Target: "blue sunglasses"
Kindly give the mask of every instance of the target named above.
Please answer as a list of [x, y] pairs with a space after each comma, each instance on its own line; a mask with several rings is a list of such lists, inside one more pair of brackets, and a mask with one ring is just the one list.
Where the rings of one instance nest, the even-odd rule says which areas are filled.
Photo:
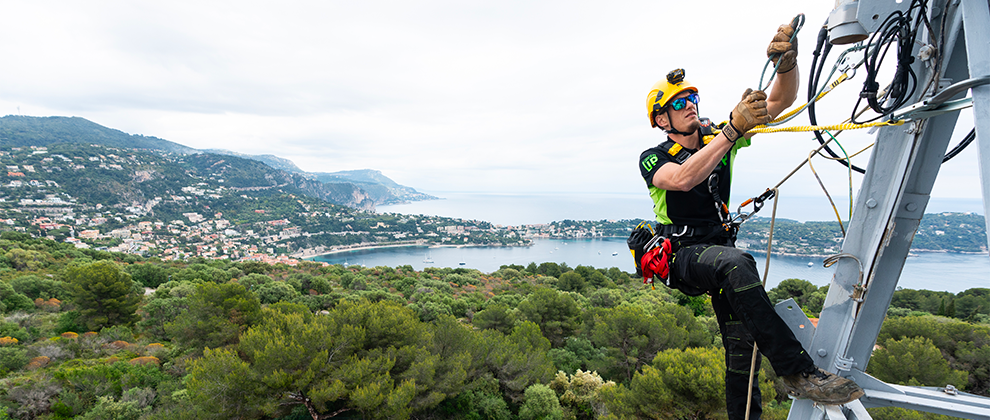
[[687, 96], [670, 101], [670, 105], [673, 110], [678, 111], [684, 109], [686, 106], [687, 100], [697, 105], [700, 100], [698, 93], [692, 93]]

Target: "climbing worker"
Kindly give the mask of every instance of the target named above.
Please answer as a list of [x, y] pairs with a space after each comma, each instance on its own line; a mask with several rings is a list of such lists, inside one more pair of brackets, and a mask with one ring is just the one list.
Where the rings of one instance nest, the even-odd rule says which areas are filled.
[[[689, 295], [710, 294], [725, 348], [727, 414], [730, 419], [745, 419], [753, 341], [768, 359], [790, 395], [826, 404], [844, 404], [864, 396], [863, 390], [851, 381], [818, 368], [789, 328], [775, 311], [760, 280], [754, 258], [749, 254], [735, 248], [736, 228], [731, 222], [726, 205], [729, 198], [733, 161], [737, 151], [750, 145], [748, 131], [775, 118], [795, 101], [798, 92], [797, 43], [789, 41], [796, 28], [790, 25], [781, 25], [766, 52], [774, 62], [777, 74], [769, 95], [748, 88], [718, 134], [706, 144], [703, 138], [715, 128], [708, 119], [699, 118], [699, 89], [686, 80], [682, 68], [672, 71], [649, 91], [646, 105], [651, 125], [665, 131], [668, 140], [641, 153], [639, 166], [654, 203], [657, 225], [656, 234], [670, 240], [642, 258], [644, 270]], [[762, 411], [758, 381], [753, 380], [750, 419], [758, 419]], [[756, 373], [762, 358], [757, 358]]]

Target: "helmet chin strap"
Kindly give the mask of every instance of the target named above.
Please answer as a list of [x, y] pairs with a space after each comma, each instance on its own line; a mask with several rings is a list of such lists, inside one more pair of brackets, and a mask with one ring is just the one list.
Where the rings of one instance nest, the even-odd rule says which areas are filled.
[[674, 128], [673, 121], [669, 113], [671, 108], [667, 108], [666, 113], [670, 124], [670, 128], [666, 132], [686, 136], [693, 134], [698, 131], [696, 129], [691, 132], [686, 132], [680, 131]]

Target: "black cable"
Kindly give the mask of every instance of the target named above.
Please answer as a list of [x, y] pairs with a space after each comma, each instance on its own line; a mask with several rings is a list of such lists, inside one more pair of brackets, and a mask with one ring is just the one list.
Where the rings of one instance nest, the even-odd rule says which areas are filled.
[[[821, 75], [823, 73], [825, 61], [831, 49], [832, 45], [827, 39], [828, 32], [827, 27], [824, 25], [819, 31], [817, 43], [813, 56], [809, 78], [807, 110], [811, 126], [817, 125], [817, 118], [815, 110], [816, 99]], [[823, 149], [833, 158], [837, 159], [836, 162], [861, 174], [865, 173], [865, 170], [852, 164], [848, 159], [843, 159], [828, 146]], [[822, 145], [827, 144], [820, 131], [815, 130], [814, 134], [818, 142]]]
[[975, 128], [967, 134], [965, 138], [945, 155], [941, 163], [947, 162], [953, 158], [965, 149], [976, 137]]
[[[912, 54], [919, 29], [923, 23], [930, 31], [931, 26], [926, 12], [927, 0], [913, 0], [906, 13], [895, 11], [887, 16], [877, 31], [872, 34], [867, 44], [865, 67], [867, 75], [857, 103], [853, 110], [852, 122], [857, 124], [855, 112], [862, 100], [866, 99], [871, 109], [880, 115], [865, 122], [875, 121], [902, 107], [914, 94], [918, 86], [917, 76], [911, 67], [915, 59]], [[878, 97], [879, 85], [876, 81], [879, 69], [890, 48], [896, 43], [896, 63], [895, 73], [890, 84], [890, 88], [882, 97]], [[911, 12], [918, 9], [913, 26], [911, 20]]]

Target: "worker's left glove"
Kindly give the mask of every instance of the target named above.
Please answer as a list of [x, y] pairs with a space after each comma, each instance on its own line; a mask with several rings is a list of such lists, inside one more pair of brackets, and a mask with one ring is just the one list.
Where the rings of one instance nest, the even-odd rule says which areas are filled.
[[735, 143], [736, 140], [741, 137], [750, 130], [759, 125], [769, 123], [773, 118], [768, 113], [766, 100], [767, 96], [763, 91], [748, 89], [744, 93], [741, 100], [733, 111], [731, 111], [728, 123], [721, 128], [721, 132], [729, 142]]
[[789, 24], [780, 26], [768, 47], [767, 52], [768, 58], [771, 59], [775, 66], [780, 63], [776, 73], [780, 74], [785, 73], [795, 68], [797, 64], [798, 47], [797, 38], [790, 40], [796, 29]]

